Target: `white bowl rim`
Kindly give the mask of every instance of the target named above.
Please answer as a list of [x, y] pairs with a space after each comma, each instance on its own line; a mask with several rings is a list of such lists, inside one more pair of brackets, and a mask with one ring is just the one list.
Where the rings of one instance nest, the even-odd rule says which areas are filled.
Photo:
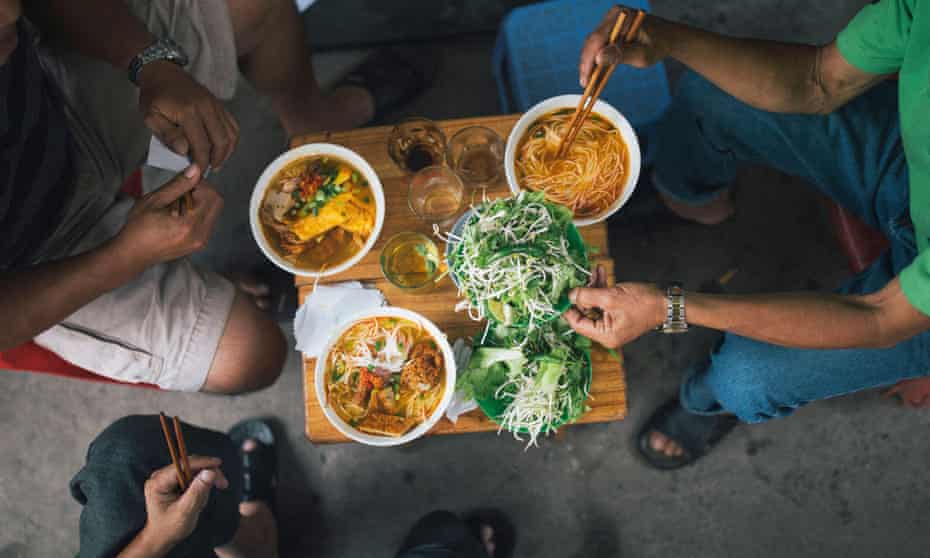
[[[422, 436], [432, 429], [438, 421], [442, 419], [454, 394], [457, 374], [454, 353], [446, 335], [430, 320], [418, 313], [403, 308], [387, 306], [359, 312], [342, 321], [328, 339], [314, 369], [314, 385], [316, 396], [325, 416], [338, 431], [347, 437], [363, 444], [380, 447], [388, 447], [402, 445]], [[433, 337], [443, 352], [446, 374], [445, 393], [431, 416], [415, 428], [400, 437], [375, 436], [361, 432], [346, 423], [326, 403], [324, 374], [329, 353], [332, 347], [349, 327], [359, 321], [374, 317], [399, 317], [420, 323]]]
[[[641, 151], [636, 134], [629, 122], [617, 109], [602, 99], [598, 99], [592, 111], [606, 118], [619, 129], [628, 149], [630, 161], [630, 170], [627, 174], [622, 195], [606, 210], [597, 216], [572, 219], [577, 228], [602, 222], [618, 211], [631, 197], [638, 181], [641, 165]], [[548, 98], [538, 103], [526, 111], [517, 122], [509, 134], [505, 150], [504, 168], [509, 189], [515, 195], [521, 191], [514, 168], [516, 149], [522, 136], [533, 122], [546, 113], [565, 108], [576, 108], [582, 95], [569, 94]]]
[[[280, 155], [268, 165], [255, 183], [250, 202], [250, 226], [253, 237], [261, 250], [270, 261], [279, 267], [295, 275], [314, 278], [331, 276], [349, 269], [367, 255], [376, 243], [382, 229], [385, 216], [385, 198], [382, 184], [377, 174], [368, 162], [357, 153], [343, 146], [326, 143], [311, 143], [288, 150]], [[327, 156], [342, 158], [358, 169], [365, 177], [374, 195], [376, 203], [375, 225], [367, 241], [357, 254], [337, 266], [320, 271], [315, 271], [299, 268], [279, 256], [269, 244], [264, 235], [258, 216], [260, 206], [267, 188], [271, 180], [282, 168], [298, 159], [313, 156]]]

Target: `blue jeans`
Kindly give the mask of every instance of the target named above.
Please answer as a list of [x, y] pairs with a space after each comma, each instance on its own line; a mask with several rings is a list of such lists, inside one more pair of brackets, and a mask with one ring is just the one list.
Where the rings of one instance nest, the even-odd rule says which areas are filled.
[[[675, 200], [696, 205], [707, 203], [733, 182], [738, 165], [745, 163], [764, 164], [802, 178], [888, 237], [892, 245], [871, 267], [845, 284], [839, 292], [863, 295], [881, 289], [915, 258], [917, 254], [913, 228], [910, 223], [908, 175], [900, 134], [896, 84], [886, 81], [828, 116], [777, 114], [755, 109], [730, 96], [695, 73], [686, 73], [680, 80], [674, 102], [660, 126], [655, 175], [657, 188]], [[787, 415], [806, 403], [930, 374], [930, 331], [886, 349], [811, 350], [787, 348], [728, 334], [706, 362], [689, 369], [679, 392], [683, 407], [695, 414], [733, 413], [746, 422], [753, 423]]]

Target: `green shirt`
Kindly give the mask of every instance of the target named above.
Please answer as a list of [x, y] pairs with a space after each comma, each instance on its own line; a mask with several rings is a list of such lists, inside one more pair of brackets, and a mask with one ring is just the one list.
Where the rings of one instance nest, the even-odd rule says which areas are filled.
[[912, 0], [882, 0], [864, 8], [837, 37], [837, 44], [841, 53], [850, 64], [866, 72], [878, 74], [899, 73], [898, 91], [902, 138], [908, 167], [910, 184], [910, 214], [914, 225], [918, 254], [914, 261], [902, 271], [899, 277], [903, 291], [911, 304], [925, 314], [930, 315], [930, 189], [930, 1]]

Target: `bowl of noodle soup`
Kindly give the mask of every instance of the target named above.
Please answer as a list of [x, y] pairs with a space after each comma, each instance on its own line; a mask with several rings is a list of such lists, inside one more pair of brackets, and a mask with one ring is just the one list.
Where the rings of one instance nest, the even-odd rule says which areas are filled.
[[506, 176], [510, 190], [515, 194], [523, 190], [544, 192], [548, 201], [566, 206], [573, 212], [575, 225], [580, 227], [603, 221], [618, 211], [630, 198], [638, 180], [641, 164], [641, 154], [639, 144], [633, 128], [622, 114], [603, 100], [598, 100], [565, 157], [557, 158], [556, 154], [563, 136], [567, 131], [581, 95], [563, 95], [544, 100], [531, 108], [519, 119], [508, 137], [504, 163]]
[[413, 311], [394, 307], [383, 307], [362, 312], [350, 317], [335, 327], [315, 365], [314, 391], [326, 418], [340, 433], [353, 440], [368, 445], [382, 447], [403, 445], [426, 434], [443, 416], [454, 394], [456, 381], [456, 366], [454, 353], [445, 335], [433, 322]]

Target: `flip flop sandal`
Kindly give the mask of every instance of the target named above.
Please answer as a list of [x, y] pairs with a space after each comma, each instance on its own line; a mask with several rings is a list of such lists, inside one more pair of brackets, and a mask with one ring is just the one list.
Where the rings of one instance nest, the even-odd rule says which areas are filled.
[[385, 114], [409, 102], [422, 92], [433, 82], [439, 66], [439, 58], [435, 50], [406, 48], [402, 47], [385, 47], [377, 50], [337, 83], [335, 87], [346, 86], [354, 86], [363, 88], [370, 92], [374, 100], [375, 110], [373, 121], [380, 121]]
[[493, 558], [511, 558], [514, 552], [516, 540], [516, 532], [513, 524], [507, 516], [499, 510], [488, 508], [475, 510], [466, 515], [464, 520], [469, 530], [478, 540], [483, 542], [481, 535], [481, 527], [486, 525], [491, 527], [493, 533], [492, 540], [496, 546]]
[[[266, 502], [274, 514], [276, 501], [275, 494], [278, 482], [277, 469], [276, 443], [274, 434], [269, 424], [261, 419], [250, 419], [238, 423], [229, 430], [228, 435], [239, 450], [241, 458], [243, 481], [242, 502], [257, 501]], [[247, 453], [241, 449], [244, 442], [249, 439], [253, 439], [258, 446], [252, 451]]]
[[[687, 412], [680, 404], [678, 398], [673, 398], [658, 409], [640, 430], [637, 436], [637, 450], [651, 467], [661, 470], [672, 470], [690, 465], [705, 455], [729, 433], [740, 421], [732, 415], [698, 415]], [[682, 447], [683, 456], [669, 456], [652, 448], [649, 441], [651, 431], [658, 431]]]

